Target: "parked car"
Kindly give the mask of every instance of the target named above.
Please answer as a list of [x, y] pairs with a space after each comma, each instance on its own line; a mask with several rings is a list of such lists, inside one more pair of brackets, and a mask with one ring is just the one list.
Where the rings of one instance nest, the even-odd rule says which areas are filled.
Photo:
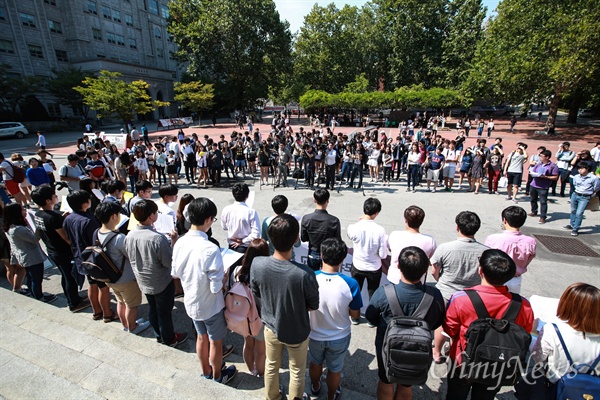
[[0, 122], [0, 137], [12, 136], [16, 136], [18, 138], [22, 138], [29, 133], [26, 127], [22, 124], [18, 122]]
[[593, 116], [593, 113], [591, 109], [580, 109], [578, 113], [578, 117], [588, 118]]

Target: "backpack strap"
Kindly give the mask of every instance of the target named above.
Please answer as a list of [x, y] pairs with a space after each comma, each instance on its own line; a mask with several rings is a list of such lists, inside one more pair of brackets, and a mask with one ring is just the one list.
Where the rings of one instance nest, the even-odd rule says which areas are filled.
[[491, 318], [479, 294], [474, 290], [464, 290], [464, 291], [472, 302], [478, 318], [481, 319], [486, 319]]
[[[103, 244], [100, 244], [99, 240], [98, 235], [100, 228], [99, 228], [97, 229], [96, 229], [93, 235], [93, 240], [97, 245], [101, 247], [103, 251], [106, 251], [108, 245], [113, 239], [117, 237], [120, 232], [113, 232], [109, 233]], [[123, 256], [121, 264], [120, 271], [124, 271], [124, 266], [125, 264], [126, 258], [127, 257]], [[110, 260], [114, 263], [115, 265], [114, 261]]]
[[424, 284], [425, 291], [422, 299], [417, 308], [411, 316], [419, 318], [424, 319], [432, 305], [434, 299], [433, 292], [433, 288]]
[[503, 319], [514, 322], [518, 316], [521, 308], [522, 303], [522, 299], [520, 295], [515, 293], [511, 293], [512, 297], [511, 302], [507, 310], [502, 318]]
[[393, 317], [401, 317], [405, 316], [404, 312], [403, 312], [399, 301], [396, 292], [394, 284], [389, 284], [384, 286], [384, 289]]
[[[555, 323], [552, 323], [565, 354], [571, 366], [574, 367], [574, 363], [569, 352], [562, 336], [558, 327]], [[595, 375], [595, 370], [596, 366], [600, 363], [600, 354], [590, 366], [586, 374]]]

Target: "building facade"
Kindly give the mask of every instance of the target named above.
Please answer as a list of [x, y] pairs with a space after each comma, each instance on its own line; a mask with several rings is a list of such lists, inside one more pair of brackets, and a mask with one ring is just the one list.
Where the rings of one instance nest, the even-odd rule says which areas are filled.
[[[141, 79], [149, 83], [151, 99], [174, 102], [173, 82], [180, 80], [183, 70], [171, 55], [177, 47], [170, 38], [166, 29], [169, 12], [166, 0], [1, 0], [0, 5], [0, 63], [9, 64], [12, 68], [11, 73], [28, 76], [52, 77], [52, 69], [60, 69], [70, 66], [93, 72], [107, 70], [121, 73], [126, 81]], [[47, 110], [50, 117], [77, 117], [69, 107], [58, 105], [51, 95], [41, 93], [36, 97]], [[175, 116], [176, 111], [174, 105], [156, 110], [149, 118], [156, 119], [160, 116]]]

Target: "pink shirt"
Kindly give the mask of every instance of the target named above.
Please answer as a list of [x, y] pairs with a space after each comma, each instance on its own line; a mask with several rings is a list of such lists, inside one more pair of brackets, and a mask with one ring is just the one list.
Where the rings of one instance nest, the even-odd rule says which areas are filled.
[[527, 272], [527, 267], [536, 255], [536, 240], [532, 237], [525, 235], [519, 231], [505, 231], [497, 234], [493, 234], [487, 237], [484, 244], [488, 247], [501, 250], [507, 253], [515, 261], [517, 268], [517, 277]]
[[421, 248], [430, 259], [437, 248], [434, 238], [428, 235], [418, 233], [418, 234], [406, 231], [394, 231], [389, 236], [388, 241], [389, 247], [391, 250], [391, 261], [387, 277], [389, 281], [395, 284], [399, 283], [401, 276], [398, 264], [398, 259], [401, 252], [405, 247], [414, 246]]

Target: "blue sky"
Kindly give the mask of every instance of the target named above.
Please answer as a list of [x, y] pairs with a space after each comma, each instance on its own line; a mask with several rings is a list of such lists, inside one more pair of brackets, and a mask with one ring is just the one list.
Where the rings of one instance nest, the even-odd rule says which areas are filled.
[[[322, 7], [334, 2], [338, 8], [343, 8], [344, 5], [348, 4], [348, 5], [360, 7], [366, 3], [366, 0], [330, 0], [326, 1], [304, 0], [274, 0], [282, 20], [289, 20], [291, 33], [295, 33], [302, 26], [304, 18], [310, 11], [315, 3]], [[496, 7], [500, 0], [482, 0], [484, 6], [488, 7], [488, 16]]]

